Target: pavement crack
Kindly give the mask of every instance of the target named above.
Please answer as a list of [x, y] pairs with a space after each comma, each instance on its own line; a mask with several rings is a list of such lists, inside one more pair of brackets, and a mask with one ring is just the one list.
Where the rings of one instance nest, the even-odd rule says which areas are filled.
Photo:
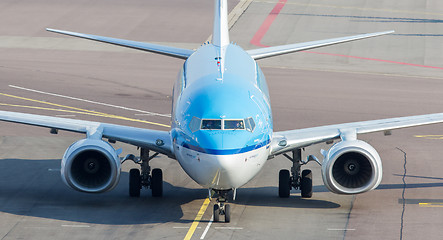
[[356, 198], [356, 195], [353, 195], [352, 197], [351, 204], [347, 217], [347, 219], [346, 224], [344, 229], [343, 240], [345, 240], [346, 236], [349, 223], [352, 210], [353, 210], [354, 203]]
[[1, 239], [2, 240], [6, 239], [15, 228], [23, 221], [24, 217], [25, 216], [21, 216], [17, 222], [13, 225]]
[[403, 163], [404, 172], [402, 178], [403, 185], [402, 196], [402, 212], [401, 217], [400, 236], [400, 240], [404, 239], [403, 238], [404, 223], [405, 205], [406, 202], [405, 199], [406, 181], [405, 180], [407, 172], [406, 163], [407, 165], [407, 156], [406, 152], [401, 149], [397, 147], [398, 150], [401, 151], [404, 155], [404, 165]]

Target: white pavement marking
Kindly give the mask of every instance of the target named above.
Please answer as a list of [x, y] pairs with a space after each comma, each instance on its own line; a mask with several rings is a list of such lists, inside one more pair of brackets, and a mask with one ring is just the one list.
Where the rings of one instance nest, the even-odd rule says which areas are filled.
[[60, 226], [65, 227], [80, 228], [88, 228], [91, 226], [87, 225], [62, 225]]
[[68, 96], [52, 93], [22, 87], [13, 85], [9, 85], [9, 87], [27, 91], [53, 96], [58, 97], [74, 100], [79, 101], [81, 101], [94, 104], [117, 108], [126, 110], [139, 112], [142, 113], [149, 115], [165, 117], [171, 117], [171, 115], [169, 114], [165, 114], [150, 112], [142, 110], [119, 106], [105, 103], [92, 101], [90, 100], [84, 99]]
[[55, 115], [55, 117], [74, 117], [77, 115]]
[[213, 221], [213, 216], [212, 216], [208, 224], [200, 238], [200, 239], [204, 239], [206, 235], [209, 230], [211, 225], [212, 225]]
[[53, 172], [59, 171], [62, 169], [50, 169], [52, 168], [48, 169], [48, 171]]

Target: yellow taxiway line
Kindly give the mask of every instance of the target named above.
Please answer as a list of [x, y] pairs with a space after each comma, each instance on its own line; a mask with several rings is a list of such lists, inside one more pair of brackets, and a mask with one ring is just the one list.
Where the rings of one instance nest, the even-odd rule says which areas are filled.
[[111, 118], [129, 121], [143, 123], [160, 126], [168, 128], [171, 126], [169, 125], [158, 123], [137, 119], [131, 118], [110, 114], [80, 108], [63, 105], [34, 99], [22, 97], [4, 93], [0, 93], [0, 96], [4, 96], [17, 99], [34, 102], [58, 107], [62, 108], [73, 109], [71, 110], [51, 108], [38, 107], [34, 106], [18, 105], [12, 104], [0, 103], [0, 105], [25, 108], [36, 109], [52, 111], [56, 111], [74, 113], [102, 117]]
[[419, 203], [419, 206], [422, 207], [443, 207], [443, 203]]
[[436, 140], [443, 139], [443, 135], [415, 135], [414, 137], [420, 138], [431, 139]]
[[194, 233], [205, 212], [210, 202], [209, 198], [206, 198], [198, 213], [193, 222], [184, 239], [185, 240], [190, 240]]

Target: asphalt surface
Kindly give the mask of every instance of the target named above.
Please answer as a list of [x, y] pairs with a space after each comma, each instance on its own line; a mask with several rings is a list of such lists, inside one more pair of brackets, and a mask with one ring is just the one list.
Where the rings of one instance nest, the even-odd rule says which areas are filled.
[[[231, 29], [231, 39], [246, 49], [258, 48], [257, 44], [277, 45], [395, 29], [396, 34], [316, 50], [259, 60], [269, 84], [276, 131], [364, 120], [442, 112], [443, 92], [443, 33], [439, 27], [443, 19], [443, 4], [439, 1], [370, 1], [290, 1], [253, 1]], [[183, 61], [162, 56], [93, 43], [45, 32], [45, 27], [193, 48], [205, 41], [212, 32], [213, 5], [212, 1], [82, 1], [22, 1], [2, 0], [0, 6], [0, 109], [113, 123], [162, 130], [168, 130], [172, 86]], [[306, 167], [314, 171], [314, 195], [312, 199], [301, 199], [295, 190], [288, 199], [277, 198], [278, 170], [292, 166], [283, 156], [270, 160], [260, 174], [237, 192], [237, 200], [231, 204], [231, 223], [210, 223], [212, 204], [208, 207], [192, 235], [193, 239], [438, 239], [441, 235], [443, 203], [442, 124], [394, 131], [392, 137], [378, 133], [359, 136], [377, 149], [383, 161], [383, 181], [378, 189], [361, 195], [345, 196], [331, 193], [323, 186], [319, 167], [311, 162]], [[70, 189], [60, 180], [60, 159], [67, 147], [83, 135], [63, 132], [53, 136], [45, 129], [0, 122], [0, 239], [183, 239], [188, 234], [208, 193], [191, 180], [174, 160], [160, 156], [152, 161], [152, 166], [162, 168], [165, 182], [163, 199], [152, 198], [149, 191], [143, 191], [140, 200], [128, 197], [128, 170], [136, 165], [124, 163], [120, 183], [113, 191], [102, 194], [83, 194]], [[306, 148], [304, 154], [318, 154], [330, 144]], [[135, 147], [117, 143], [115, 147], [123, 149], [123, 153], [138, 153]], [[231, 11], [239, 1], [229, 1]], [[270, 23], [269, 29], [263, 28], [262, 23]], [[255, 38], [257, 32], [263, 33], [261, 37]]]

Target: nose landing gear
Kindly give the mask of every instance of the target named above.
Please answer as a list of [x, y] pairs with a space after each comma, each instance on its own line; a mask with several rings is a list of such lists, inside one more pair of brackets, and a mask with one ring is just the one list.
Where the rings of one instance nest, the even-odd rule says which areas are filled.
[[217, 196], [217, 203], [214, 205], [213, 210], [213, 221], [215, 222], [219, 222], [220, 220], [220, 215], [224, 215], [225, 217], [225, 223], [229, 223], [230, 221], [230, 206], [227, 202], [227, 197], [228, 193], [232, 190], [213, 190], [216, 192]]

